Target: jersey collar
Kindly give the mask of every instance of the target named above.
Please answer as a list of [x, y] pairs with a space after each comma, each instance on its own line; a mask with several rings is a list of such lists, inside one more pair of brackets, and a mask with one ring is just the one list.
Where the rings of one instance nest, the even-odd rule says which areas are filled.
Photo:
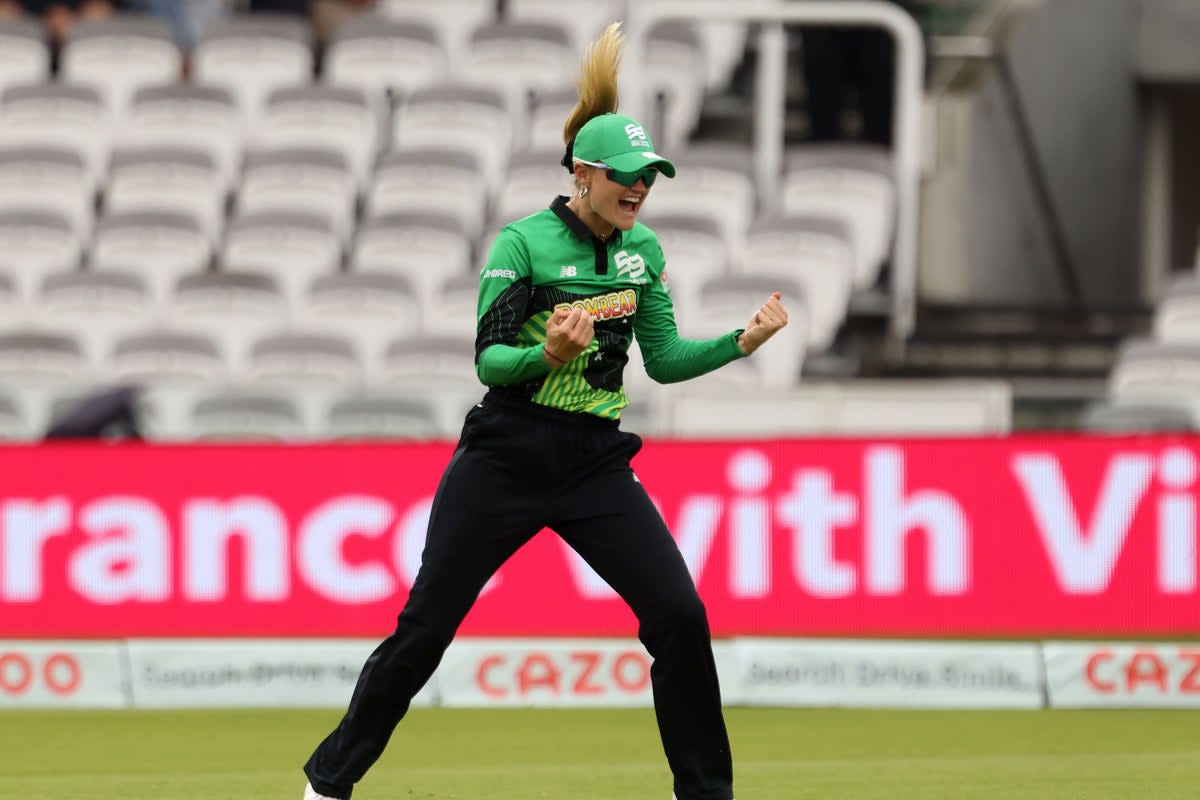
[[551, 203], [550, 208], [568, 228], [574, 236], [582, 242], [590, 239], [605, 245], [609, 245], [620, 242], [624, 232], [615, 228], [608, 240], [602, 242], [591, 230], [567, 205], [568, 197], [559, 194]]

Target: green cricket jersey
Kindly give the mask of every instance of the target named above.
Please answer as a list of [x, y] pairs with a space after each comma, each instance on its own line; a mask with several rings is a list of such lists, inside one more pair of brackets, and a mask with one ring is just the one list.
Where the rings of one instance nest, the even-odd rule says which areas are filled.
[[[567, 198], [560, 196], [545, 210], [509, 224], [500, 231], [481, 270], [476, 347], [477, 374], [490, 387], [506, 387], [538, 404], [616, 420], [627, 403], [622, 376], [632, 338], [637, 338], [649, 377], [664, 384], [698, 377], [743, 356], [735, 341], [740, 330], [709, 340], [683, 339], [677, 332], [672, 302], [664, 279], [665, 259], [654, 232], [639, 222], [628, 232], [617, 231], [604, 243], [566, 206]], [[595, 339], [578, 357], [554, 371], [543, 360], [547, 320], [558, 307], [580, 307], [593, 314]]]

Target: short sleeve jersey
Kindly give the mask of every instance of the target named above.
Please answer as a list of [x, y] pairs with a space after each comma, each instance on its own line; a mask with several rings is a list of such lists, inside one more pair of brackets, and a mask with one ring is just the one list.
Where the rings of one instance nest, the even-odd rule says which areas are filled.
[[[675, 382], [704, 374], [742, 356], [736, 342], [737, 330], [711, 340], [685, 340], [678, 335], [671, 298], [666, 284], [664, 254], [653, 231], [639, 222], [628, 232], [615, 231], [605, 242], [596, 237], [566, 204], [566, 197], [558, 197], [549, 208], [512, 223], [501, 229], [480, 272], [476, 349], [477, 371], [482, 382], [493, 387], [503, 386], [541, 405], [616, 420], [627, 403], [623, 380], [628, 348], [636, 335], [649, 375], [660, 382]], [[580, 308], [593, 315], [595, 338], [576, 358], [552, 371], [543, 359], [547, 322], [555, 309]]]

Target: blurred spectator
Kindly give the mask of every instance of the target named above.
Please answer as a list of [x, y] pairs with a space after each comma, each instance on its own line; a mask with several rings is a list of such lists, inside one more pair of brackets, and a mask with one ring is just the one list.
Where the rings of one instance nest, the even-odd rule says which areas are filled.
[[[802, 60], [810, 123], [810, 138], [814, 141], [836, 141], [854, 138], [844, 124], [844, 114], [852, 97], [856, 100], [861, 122], [861, 140], [886, 146], [892, 145], [896, 45], [888, 32], [877, 28], [839, 28], [819, 26], [803, 26], [800, 30]], [[927, 7], [939, 5], [938, 0], [889, 0], [920, 19]]]
[[377, 5], [377, 0], [312, 0], [312, 18], [316, 33], [317, 41], [323, 45], [329, 42], [334, 31], [349, 19], [354, 16], [370, 9]]
[[123, 5], [130, 10], [153, 14], [165, 20], [171, 25], [177, 43], [183, 51], [189, 52], [214, 20], [218, 19], [230, 13], [235, 5], [233, 0], [128, 0]]
[[73, 26], [77, 21], [90, 21], [109, 17], [116, 11], [116, 4], [111, 0], [0, 0], [0, 19], [7, 19], [27, 15], [40, 17], [44, 21], [50, 41], [56, 47], [60, 46], [68, 37]]

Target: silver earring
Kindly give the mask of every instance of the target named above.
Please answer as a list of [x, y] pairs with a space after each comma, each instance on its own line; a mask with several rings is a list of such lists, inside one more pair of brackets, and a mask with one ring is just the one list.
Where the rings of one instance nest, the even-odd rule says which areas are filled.
[[589, 192], [589, 187], [585, 185], [580, 188], [579, 193], [579, 198], [583, 198], [587, 196]]

